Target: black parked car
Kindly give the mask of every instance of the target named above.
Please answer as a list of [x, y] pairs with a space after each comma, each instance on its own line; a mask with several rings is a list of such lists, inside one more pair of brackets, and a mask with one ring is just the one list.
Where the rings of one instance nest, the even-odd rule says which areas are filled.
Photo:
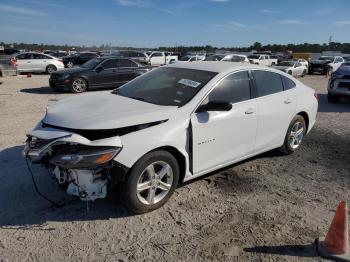
[[332, 73], [328, 84], [328, 89], [327, 87], [328, 92], [327, 99], [328, 97], [328, 102], [332, 103], [336, 103], [339, 102], [342, 97], [346, 97], [350, 98], [350, 62], [345, 62], [334, 72]]
[[334, 61], [334, 57], [326, 56], [322, 56], [316, 60], [312, 60], [309, 64], [309, 71], [308, 69], [309, 74], [318, 73], [326, 75], [329, 72], [330, 68], [329, 64], [333, 62], [331, 61]]
[[102, 57], [100, 58], [95, 58], [90, 60], [79, 67], [61, 70], [51, 74], [49, 81], [50, 87], [56, 90], [69, 90], [74, 93], [80, 93], [89, 89], [108, 88], [114, 88], [119, 86], [150, 70], [150, 68], [142, 65], [129, 59], [112, 57]]
[[75, 65], [81, 65], [90, 60], [91, 59], [99, 57], [100, 56], [96, 53], [89, 52], [85, 52], [83, 53], [75, 54], [71, 56], [62, 57], [64, 65], [67, 68], [71, 68]]

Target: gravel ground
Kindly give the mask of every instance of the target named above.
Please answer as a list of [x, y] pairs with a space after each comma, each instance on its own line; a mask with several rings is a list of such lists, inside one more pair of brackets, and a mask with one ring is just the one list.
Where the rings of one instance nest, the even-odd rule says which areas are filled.
[[[344, 101], [336, 105], [328, 104], [325, 97], [327, 80], [322, 76], [307, 76], [301, 80], [316, 89], [321, 95], [317, 124], [306, 139], [301, 149], [291, 156], [283, 156], [274, 150], [239, 164], [212, 174], [180, 187], [164, 207], [151, 213], [134, 216], [121, 206], [106, 200], [100, 200], [90, 205], [89, 211], [84, 203], [76, 201], [56, 210], [36, 194], [21, 154], [26, 135], [42, 117], [49, 102], [72, 94], [54, 93], [48, 86], [48, 76], [35, 74], [32, 78], [18, 77], [5, 78], [0, 87], [0, 204], [0, 261], [57, 261], [61, 260], [72, 261], [145, 261], [160, 260], [177, 261], [319, 261], [312, 244], [315, 238], [326, 233], [338, 202], [343, 199], [348, 200], [350, 196], [350, 101]], [[60, 197], [62, 193], [57, 192], [53, 182], [39, 175], [39, 184], [54, 197]]]

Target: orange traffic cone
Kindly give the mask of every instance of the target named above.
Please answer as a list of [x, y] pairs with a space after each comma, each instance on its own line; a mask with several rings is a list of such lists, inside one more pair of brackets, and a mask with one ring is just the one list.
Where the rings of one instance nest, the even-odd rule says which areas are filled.
[[349, 247], [348, 238], [348, 216], [347, 205], [345, 201], [341, 201], [339, 204], [326, 237], [321, 239], [321, 238], [316, 240], [317, 248], [319, 255], [337, 260], [350, 261]]

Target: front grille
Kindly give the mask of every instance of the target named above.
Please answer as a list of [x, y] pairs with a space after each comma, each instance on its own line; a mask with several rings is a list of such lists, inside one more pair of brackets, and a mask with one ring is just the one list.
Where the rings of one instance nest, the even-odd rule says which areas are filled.
[[34, 137], [28, 137], [27, 141], [28, 143], [29, 148], [32, 149], [37, 149], [41, 148], [51, 142], [53, 140], [47, 140], [41, 139]]
[[350, 88], [350, 82], [339, 82], [338, 87], [349, 88]]

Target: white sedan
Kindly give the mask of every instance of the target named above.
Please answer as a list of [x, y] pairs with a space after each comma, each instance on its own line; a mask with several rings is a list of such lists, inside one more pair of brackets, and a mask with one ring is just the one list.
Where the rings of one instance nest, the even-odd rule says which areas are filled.
[[278, 69], [287, 73], [293, 76], [302, 76], [302, 77], [306, 75], [308, 71], [308, 69], [304, 64], [303, 66], [300, 62], [294, 61], [283, 61], [271, 67]]
[[11, 61], [16, 67], [18, 72], [22, 73], [23, 72], [45, 72], [49, 74], [61, 69], [64, 69], [64, 65], [62, 59], [61, 59], [45, 54], [33, 52], [24, 52], [26, 53], [21, 53], [13, 55]]
[[270, 68], [236, 63], [208, 62], [192, 62], [161, 67], [136, 78], [112, 92], [69, 97], [50, 105], [44, 118], [28, 135], [27, 143], [23, 153], [29, 163], [45, 165], [67, 193], [78, 196], [83, 200], [92, 200], [105, 197], [114, 190], [118, 190], [127, 207], [137, 213], [149, 212], [162, 206], [169, 198], [179, 184], [270, 150], [277, 148], [287, 155], [299, 149], [305, 136], [315, 124], [318, 102], [315, 91], [284, 72]]

